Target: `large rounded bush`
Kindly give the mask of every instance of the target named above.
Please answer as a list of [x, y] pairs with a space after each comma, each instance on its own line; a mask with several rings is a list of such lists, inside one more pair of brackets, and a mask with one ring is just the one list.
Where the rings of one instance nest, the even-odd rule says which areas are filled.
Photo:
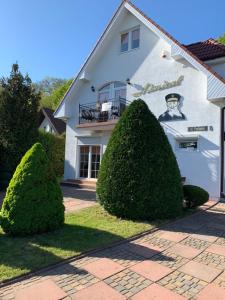
[[180, 214], [182, 210], [182, 204], [183, 196], [180, 172], [174, 155], [170, 145], [162, 127], [143, 101], [139, 99], [132, 102], [123, 114], [112, 133], [109, 143], [103, 157], [98, 178], [97, 187], [97, 193], [99, 201], [107, 211], [117, 216], [135, 219], [151, 219], [172, 217]]
[[14, 235], [25, 235], [50, 231], [55, 229], [62, 225], [64, 221], [64, 209], [62, 193], [44, 149], [40, 143], [36, 143], [25, 155], [22, 159], [15, 172], [7, 190], [0, 215], [0, 223], [5, 233], [8, 233]]
[[208, 201], [209, 199], [209, 195], [207, 191], [206, 191], [202, 188], [198, 186], [190, 185], [185, 185], [183, 186], [184, 198], [188, 207], [194, 207], [202, 205]]

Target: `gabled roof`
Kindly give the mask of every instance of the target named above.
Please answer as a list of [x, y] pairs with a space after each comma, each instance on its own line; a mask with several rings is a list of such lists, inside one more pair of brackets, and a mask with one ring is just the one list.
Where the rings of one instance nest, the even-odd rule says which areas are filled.
[[210, 60], [218, 58], [225, 57], [225, 45], [222, 44], [211, 38], [205, 41], [202, 41], [194, 43], [188, 45], [184, 45], [186, 48], [201, 60], [204, 61]]
[[65, 102], [68, 96], [76, 85], [80, 76], [87, 66], [89, 62], [98, 50], [105, 37], [108, 33], [114, 22], [122, 10], [125, 8], [132, 13], [138, 17], [144, 24], [150, 28], [154, 29], [155, 33], [164, 38], [167, 42], [171, 44], [172, 50], [172, 55], [175, 57], [180, 55], [187, 60], [198, 69], [206, 73], [208, 80], [208, 85], [214, 85], [208, 95], [210, 99], [216, 98], [225, 97], [225, 79], [200, 59], [186, 47], [180, 43], [173, 37], [155, 22], [146, 15], [135, 5], [131, 1], [127, 0], [123, 0], [115, 13], [101, 36], [97, 42], [94, 48], [90, 54], [69, 88], [55, 112], [54, 115], [57, 115], [60, 109]]
[[45, 107], [41, 109], [40, 112], [39, 127], [45, 118], [47, 118], [48, 121], [52, 126], [57, 134], [59, 134], [59, 135], [65, 132], [66, 130], [66, 123], [60, 119], [54, 118], [54, 110]]

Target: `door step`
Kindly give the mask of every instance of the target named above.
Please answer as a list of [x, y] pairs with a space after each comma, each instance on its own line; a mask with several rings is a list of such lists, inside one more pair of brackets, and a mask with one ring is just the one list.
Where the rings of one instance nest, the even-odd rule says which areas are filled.
[[96, 182], [98, 181], [86, 180], [73, 180], [68, 179], [68, 180], [63, 181], [62, 180], [61, 185], [66, 186], [74, 187], [82, 189], [86, 189], [96, 191]]

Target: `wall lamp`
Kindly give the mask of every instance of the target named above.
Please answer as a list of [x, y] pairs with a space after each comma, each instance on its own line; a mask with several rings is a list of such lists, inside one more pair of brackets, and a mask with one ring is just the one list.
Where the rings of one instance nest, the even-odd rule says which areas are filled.
[[128, 78], [127, 77], [126, 82], [128, 85], [131, 85], [130, 79]]
[[95, 92], [95, 87], [93, 86], [91, 86], [91, 91], [94, 92]]

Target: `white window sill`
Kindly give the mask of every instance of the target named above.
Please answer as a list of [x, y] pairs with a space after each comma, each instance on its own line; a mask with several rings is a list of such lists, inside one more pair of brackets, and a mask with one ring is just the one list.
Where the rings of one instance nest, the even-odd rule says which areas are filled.
[[123, 54], [129, 53], [135, 51], [136, 51], [140, 49], [140, 47], [132, 49], [130, 49], [126, 51], [121, 52], [121, 51], [118, 53], [122, 55]]

